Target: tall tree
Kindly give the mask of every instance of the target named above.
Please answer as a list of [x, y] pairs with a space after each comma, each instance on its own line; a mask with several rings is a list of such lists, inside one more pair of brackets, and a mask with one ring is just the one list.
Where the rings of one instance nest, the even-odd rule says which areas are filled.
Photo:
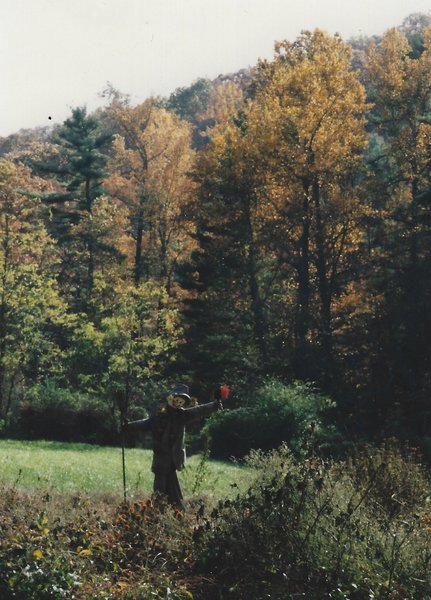
[[388, 373], [387, 381], [390, 387], [387, 391], [393, 402], [401, 402], [404, 415], [409, 417], [411, 423], [418, 422], [417, 413], [424, 414], [429, 386], [429, 374], [430, 370], [428, 344], [431, 327], [426, 299], [431, 285], [428, 266], [429, 261], [431, 206], [429, 200], [430, 181], [431, 106], [431, 27], [421, 33], [421, 50], [417, 52], [402, 32], [392, 29], [385, 34], [380, 44], [371, 46], [366, 59], [366, 75], [370, 98], [375, 103], [372, 115], [376, 133], [380, 140], [380, 154], [377, 164], [386, 164], [389, 168], [377, 170], [375, 161], [372, 165], [376, 179], [380, 179], [386, 187], [386, 203], [382, 206], [382, 200], [371, 195], [372, 201], [380, 203], [385, 218], [380, 227], [381, 234], [379, 242], [381, 260], [376, 263], [375, 271], [379, 276], [372, 279], [375, 285], [384, 287], [383, 313], [394, 323], [391, 332], [387, 339]]
[[[235, 252], [236, 270], [230, 274], [229, 289], [238, 292], [237, 305], [249, 310], [242, 313], [244, 321], [252, 323], [255, 344], [264, 370], [272, 363], [291, 365], [296, 376], [319, 378], [323, 384], [329, 385], [333, 369], [333, 310], [335, 298], [341, 294], [346, 284], [344, 272], [352, 263], [352, 257], [359, 247], [358, 220], [361, 211], [359, 199], [353, 193], [352, 178], [361, 163], [366, 141], [364, 115], [367, 109], [365, 90], [350, 67], [351, 49], [338, 38], [316, 31], [303, 34], [295, 43], [283, 42], [277, 45], [274, 60], [259, 63], [254, 84], [254, 97], [230, 123], [213, 131], [212, 140], [200, 164], [201, 200], [204, 228], [208, 234], [200, 243], [231, 257]], [[308, 355], [312, 349], [320, 360], [320, 370]], [[286, 356], [280, 361], [279, 349]], [[208, 264], [213, 264], [213, 257], [208, 257]]]
[[[262, 372], [267, 368], [268, 354], [267, 330], [259, 275], [261, 267], [260, 230], [258, 215], [259, 198], [254, 191], [254, 186], [257, 182], [251, 157], [247, 151], [247, 141], [238, 125], [232, 123], [212, 130], [212, 139], [199, 159], [195, 177], [199, 185], [195, 214], [197, 229], [196, 237], [199, 245], [189, 266], [188, 286], [195, 291], [190, 301], [187, 313], [193, 324], [189, 331], [189, 349], [193, 356], [189, 359], [198, 371], [204, 371], [204, 362], [211, 362], [211, 371], [220, 378], [227, 373], [241, 378], [248, 371]], [[205, 330], [205, 339], [199, 334], [201, 330]]]
[[[96, 236], [92, 234], [90, 227], [85, 227], [81, 223], [91, 221], [96, 200], [103, 194], [102, 182], [106, 174], [105, 168], [108, 160], [106, 149], [111, 138], [110, 134], [102, 130], [97, 119], [87, 113], [86, 108], [76, 108], [72, 110], [72, 116], [54, 133], [54, 140], [61, 150], [54, 160], [46, 162], [33, 162], [33, 167], [37, 172], [51, 175], [59, 182], [58, 192], [52, 192], [43, 196], [43, 201], [51, 206], [50, 230], [65, 251], [65, 263], [64, 279], [70, 278], [69, 286], [74, 288], [78, 297], [86, 303], [91, 295], [94, 284], [95, 256], [98, 250], [98, 241]], [[77, 263], [71, 268], [70, 262]], [[74, 229], [79, 224], [79, 229]]]
[[294, 43], [282, 42], [277, 44], [274, 60], [260, 62], [256, 73], [255, 98], [249, 106], [247, 121], [247, 136], [255, 154], [254, 167], [265, 170], [261, 177], [262, 219], [268, 219], [269, 245], [273, 249], [280, 272], [289, 273], [292, 283], [289, 295], [296, 293], [295, 342], [295, 370], [298, 376], [310, 376], [310, 362], [307, 358], [311, 337], [319, 336], [316, 348], [321, 348], [322, 377], [329, 382], [333, 368], [333, 306], [336, 295], [340, 294], [345, 283], [341, 277], [358, 245], [357, 222], [361, 207], [352, 187], [353, 176], [360, 166], [366, 142], [364, 116], [367, 110], [364, 88], [350, 66], [351, 50], [338, 36], [331, 37], [317, 30], [312, 33], [303, 33]]
[[67, 309], [60, 299], [56, 282], [56, 268], [58, 257], [55, 246], [44, 228], [39, 201], [21, 194], [16, 190], [23, 185], [36, 193], [45, 187], [39, 181], [31, 177], [29, 170], [1, 159], [0, 167], [0, 419], [7, 418], [18, 391], [23, 384], [37, 381], [39, 377], [55, 370], [60, 351], [54, 340], [54, 328], [63, 323]]
[[187, 205], [193, 186], [189, 175], [194, 159], [194, 153], [191, 149], [191, 137], [190, 126], [175, 115], [155, 105], [154, 101], [150, 100], [134, 108], [118, 102], [113, 103], [110, 110], [122, 134], [116, 136], [114, 142], [114, 155], [110, 166], [112, 174], [109, 181], [110, 192], [128, 208], [132, 235], [134, 243], [133, 277], [137, 286], [142, 280], [153, 277], [161, 281], [169, 291], [173, 282], [174, 264], [191, 241], [186, 228], [190, 218], [187, 214]]

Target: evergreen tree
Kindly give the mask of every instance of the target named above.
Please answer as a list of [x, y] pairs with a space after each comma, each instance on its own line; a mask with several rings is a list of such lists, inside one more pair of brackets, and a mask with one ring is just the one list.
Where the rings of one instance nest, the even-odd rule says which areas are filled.
[[185, 313], [190, 325], [187, 331], [189, 344], [186, 348], [187, 356], [199, 379], [207, 372], [214, 381], [228, 377], [237, 379], [264, 372], [268, 367], [268, 349], [266, 320], [260, 280], [262, 273], [261, 253], [264, 249], [261, 239], [258, 212], [259, 200], [253, 190], [257, 183], [252, 157], [247, 153], [246, 142], [242, 131], [246, 126], [239, 118], [236, 124], [218, 128], [213, 131], [213, 138], [198, 162], [196, 176], [199, 187], [198, 199], [195, 208], [197, 250], [193, 253], [191, 262], [185, 271], [189, 275], [184, 283], [191, 291]]
[[96, 200], [103, 194], [103, 180], [106, 175], [105, 169], [108, 159], [107, 148], [112, 135], [102, 129], [96, 117], [87, 114], [86, 108], [74, 108], [71, 117], [54, 133], [54, 141], [61, 149], [55, 161], [34, 163], [32, 165], [37, 172], [51, 175], [58, 183], [58, 191], [44, 194], [42, 199], [50, 208], [51, 217], [49, 225], [52, 235], [57, 238], [63, 251], [62, 283], [73, 290], [73, 295], [78, 298], [78, 306], [82, 301], [86, 306], [94, 284], [95, 257], [98, 251], [109, 251], [113, 249], [100, 245], [97, 233], [91, 225], [91, 221]]
[[177, 88], [171, 95], [166, 103], [166, 108], [176, 113], [182, 119], [189, 121], [193, 127], [193, 146], [200, 149], [205, 143], [205, 139], [203, 133], [210, 123], [204, 116], [208, 108], [210, 102], [212, 89], [212, 83], [208, 79], [200, 78], [189, 86]]

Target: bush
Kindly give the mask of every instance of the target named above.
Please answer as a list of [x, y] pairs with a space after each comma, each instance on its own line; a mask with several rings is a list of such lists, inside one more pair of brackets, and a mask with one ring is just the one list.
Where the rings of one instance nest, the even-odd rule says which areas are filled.
[[[359, 600], [383, 598], [394, 600], [428, 598], [431, 593], [431, 538], [425, 502], [415, 513], [406, 513], [402, 516], [389, 514], [383, 520], [375, 508], [371, 492], [375, 480], [359, 485], [343, 468], [317, 458], [298, 462], [285, 446], [268, 454], [254, 452], [248, 462], [258, 470], [256, 480], [245, 495], [238, 495], [236, 499], [222, 502], [195, 532], [195, 550], [200, 571], [213, 573], [222, 598], [262, 600], [266, 598], [287, 600], [302, 597], [312, 600], [332, 599]], [[405, 462], [398, 465], [407, 475], [410, 465]]]
[[271, 450], [286, 442], [295, 453], [301, 453], [311, 443], [322, 450], [334, 445], [337, 436], [334, 428], [327, 423], [328, 414], [335, 405], [330, 399], [319, 393], [309, 384], [299, 382], [289, 385], [276, 381], [270, 381], [258, 389], [246, 406], [227, 411], [222, 411], [213, 416], [204, 429], [204, 434], [209, 437], [212, 455], [222, 458], [242, 458], [253, 449]]
[[388, 515], [402, 516], [406, 514], [412, 514], [426, 504], [429, 499], [430, 490], [429, 475], [416, 448], [407, 447], [401, 448], [396, 440], [388, 440], [378, 447], [370, 446], [353, 455], [342, 464], [341, 468], [352, 477], [358, 489], [369, 489], [367, 496], [368, 502], [373, 502], [373, 509]]
[[178, 571], [190, 562], [193, 518], [180, 515], [168, 507], [154, 507], [150, 501], [141, 501], [117, 507], [82, 496], [52, 498], [48, 495], [25, 495], [18, 490], [2, 488], [0, 492], [0, 599], [5, 600], [57, 600], [61, 598], [84, 600], [91, 598], [139, 600], [143, 598], [189, 600], [194, 597], [187, 590]]
[[70, 390], [58, 387], [53, 382], [47, 381], [46, 383], [29, 388], [17, 408], [11, 425], [7, 434], [24, 439], [46, 439], [60, 441], [106, 444], [115, 442], [115, 424], [112, 412], [108, 404], [93, 395], [73, 392]]

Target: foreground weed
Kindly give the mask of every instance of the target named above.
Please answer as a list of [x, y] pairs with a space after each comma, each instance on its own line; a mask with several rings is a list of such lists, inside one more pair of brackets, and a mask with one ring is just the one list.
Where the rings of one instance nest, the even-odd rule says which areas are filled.
[[[384, 464], [378, 466], [360, 486], [344, 467], [315, 457], [300, 462], [294, 459], [286, 447], [268, 454], [254, 453], [250, 459], [257, 472], [257, 477], [247, 493], [221, 503], [195, 531], [197, 568], [205, 572], [211, 569], [225, 598], [260, 598], [292, 599], [302, 597], [312, 600], [331, 598], [358, 600], [381, 599], [425, 599], [431, 596], [431, 537], [424, 525], [426, 516], [404, 511], [402, 516], [388, 512], [383, 520], [380, 511], [375, 511], [374, 489], [387, 479]], [[409, 463], [400, 463], [400, 469], [409, 470]], [[427, 510], [424, 503], [420, 510]]]

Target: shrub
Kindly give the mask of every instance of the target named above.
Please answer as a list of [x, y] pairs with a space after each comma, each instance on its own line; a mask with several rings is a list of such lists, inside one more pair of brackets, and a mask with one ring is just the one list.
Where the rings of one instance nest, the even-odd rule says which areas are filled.
[[26, 495], [20, 490], [2, 488], [0, 492], [0, 598], [4, 600], [59, 600], [63, 598], [85, 600], [90, 598], [139, 600], [143, 598], [189, 600], [193, 597], [186, 589], [179, 571], [190, 558], [192, 533], [191, 518], [184, 517], [167, 507], [158, 508], [145, 501], [116, 507], [82, 496], [54, 498], [47, 495]]
[[321, 449], [335, 444], [336, 430], [327, 423], [327, 416], [335, 405], [330, 399], [316, 391], [310, 384], [297, 382], [289, 386], [277, 381], [269, 381], [257, 390], [254, 396], [248, 400], [247, 405], [233, 410], [219, 412], [211, 418], [204, 429], [204, 434], [209, 437], [212, 454], [217, 457], [224, 458], [234, 457], [242, 458], [253, 449], [269, 450], [277, 447], [285, 441], [295, 453], [302, 453], [311, 442]]
[[[302, 597], [312, 600], [327, 598], [362, 600], [375, 598], [406, 599], [427, 598], [431, 592], [431, 537], [427, 527], [427, 516], [422, 505], [422, 514], [392, 515], [383, 522], [367, 501], [372, 485], [358, 487], [350, 475], [330, 462], [315, 458], [298, 462], [285, 446], [268, 454], [254, 452], [249, 461], [257, 470], [256, 480], [247, 493], [232, 500], [223, 501], [194, 533], [199, 571], [213, 573], [223, 598], [245, 599], [251, 597], [257, 600], [267, 598], [287, 600]], [[409, 464], [403, 463], [401, 467], [408, 472]]]
[[373, 510], [378, 510], [388, 515], [394, 515], [401, 516], [411, 514], [420, 509], [428, 500], [431, 492], [428, 471], [422, 463], [421, 457], [416, 449], [408, 447], [401, 448], [396, 440], [389, 440], [377, 447], [370, 446], [351, 456], [340, 467], [352, 477], [358, 489], [369, 489], [366, 501], [373, 504]]
[[59, 387], [49, 379], [46, 383], [29, 388], [17, 408], [9, 433], [24, 439], [47, 439], [61, 441], [88, 442], [101, 444], [112, 443], [115, 439], [115, 426], [112, 412], [108, 404], [93, 395], [76, 392]]

